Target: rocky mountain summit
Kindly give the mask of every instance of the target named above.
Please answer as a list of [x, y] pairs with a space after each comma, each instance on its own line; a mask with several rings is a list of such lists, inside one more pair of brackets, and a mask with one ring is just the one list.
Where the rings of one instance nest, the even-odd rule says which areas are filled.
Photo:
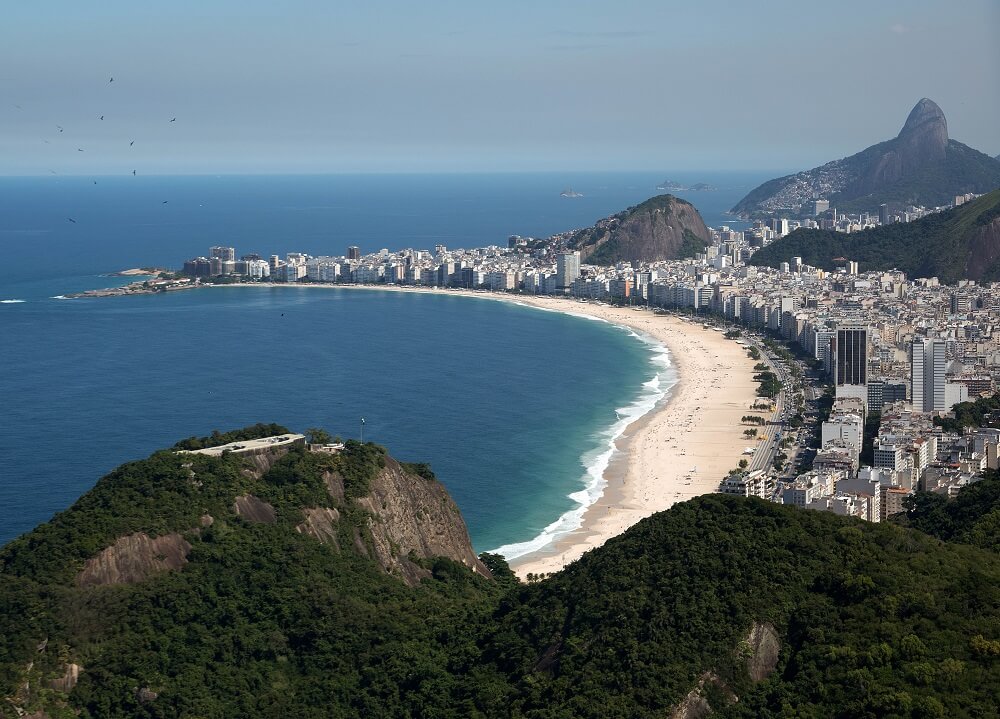
[[768, 181], [753, 190], [731, 210], [743, 216], [782, 211], [798, 214], [805, 203], [813, 199], [826, 199], [841, 211], [877, 211], [880, 204], [885, 203], [895, 206], [916, 205], [931, 207], [949, 204], [958, 194], [987, 192], [1000, 186], [1000, 162], [949, 137], [946, 117], [940, 107], [930, 99], [923, 98], [914, 106], [896, 138], [874, 145], [852, 156], [830, 162], [817, 168]]
[[711, 235], [699, 213], [689, 202], [669, 194], [656, 196], [640, 204], [600, 220], [592, 227], [577, 231], [568, 240], [568, 248], [580, 250], [583, 261], [598, 264], [614, 264], [618, 262], [647, 262], [691, 257], [702, 251], [711, 240]]

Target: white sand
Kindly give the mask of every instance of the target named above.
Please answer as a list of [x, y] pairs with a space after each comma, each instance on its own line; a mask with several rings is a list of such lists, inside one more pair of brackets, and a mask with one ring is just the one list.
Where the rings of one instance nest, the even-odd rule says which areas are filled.
[[736, 467], [745, 448], [756, 443], [743, 437], [744, 426], [740, 420], [756, 401], [753, 362], [744, 347], [697, 323], [674, 316], [554, 297], [498, 294], [408, 287], [372, 287], [310, 284], [297, 287], [348, 287], [362, 289], [471, 295], [599, 318], [650, 336], [667, 347], [680, 381], [654, 410], [630, 425], [616, 443], [619, 451], [604, 475], [606, 486], [602, 497], [585, 511], [580, 527], [557, 538], [551, 545], [511, 561], [512, 568], [522, 577], [528, 574], [545, 574], [557, 571], [644, 518], [684, 500], [715, 491], [729, 470]]

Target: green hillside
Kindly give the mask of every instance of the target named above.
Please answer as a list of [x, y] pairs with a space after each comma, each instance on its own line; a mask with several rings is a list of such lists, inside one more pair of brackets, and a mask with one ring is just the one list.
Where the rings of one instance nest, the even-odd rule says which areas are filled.
[[[875, 212], [881, 203], [887, 203], [895, 210], [901, 210], [910, 205], [936, 207], [950, 204], [956, 195], [968, 193], [984, 193], [1000, 186], [1000, 161], [955, 140], [949, 140], [944, 158], [940, 161], [923, 167], [919, 173], [908, 175], [875, 191], [860, 195], [850, 192], [835, 194], [830, 197], [831, 206], [845, 213]], [[882, 146], [876, 146], [867, 152]]]
[[900, 269], [910, 277], [937, 276], [943, 282], [951, 283], [966, 277], [984, 281], [1000, 279], [1000, 264], [989, 253], [995, 246], [1000, 215], [1000, 190], [996, 190], [967, 204], [911, 222], [877, 227], [851, 234], [822, 230], [800, 229], [754, 253], [750, 261], [754, 265], [775, 267], [795, 256], [801, 256], [805, 264], [833, 271], [839, 263], [834, 258], [844, 258], [858, 262], [860, 271]]
[[[366, 514], [349, 498], [361, 496], [388, 459], [380, 447], [352, 443], [334, 458], [293, 450], [259, 478], [236, 456], [194, 458], [163, 451], [112, 472], [70, 509], [0, 550], [0, 717], [41, 710], [49, 717], [665, 717], [682, 699], [693, 696], [721, 717], [996, 717], [1000, 663], [1000, 555], [966, 540], [963, 528], [981, 522], [995, 491], [961, 505], [941, 539], [910, 529], [719, 495], [701, 497], [649, 518], [546, 581], [517, 585], [500, 558], [486, 556], [495, 578], [489, 581], [450, 559], [427, 559], [428, 576], [410, 587], [349, 546], [356, 536], [365, 544]], [[155, 536], [194, 525], [183, 535], [192, 547], [185, 565], [132, 583], [92, 586], [75, 581], [83, 564], [123, 533], [146, 529]], [[340, 511], [339, 544], [325, 543], [296, 529], [303, 507], [320, 503]], [[275, 507], [275, 523], [250, 522], [233, 513], [232, 498], [250, 491]], [[346, 479], [343, 497], [327, 494], [331, 472]], [[75, 688], [60, 682], [71, 662], [82, 667]], [[934, 521], [915, 510], [913, 524], [936, 532]], [[197, 522], [206, 510], [215, 518], [209, 526]]]
[[704, 250], [711, 240], [711, 234], [697, 210], [691, 203], [669, 194], [663, 194], [651, 198], [635, 206], [598, 221], [593, 227], [577, 231], [567, 241], [568, 249], [580, 250], [584, 263], [609, 265], [621, 262], [645, 262], [692, 257]]

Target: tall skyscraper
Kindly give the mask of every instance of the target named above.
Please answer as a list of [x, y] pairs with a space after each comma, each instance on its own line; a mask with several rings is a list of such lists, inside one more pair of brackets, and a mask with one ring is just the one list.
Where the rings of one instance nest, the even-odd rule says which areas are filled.
[[572, 285], [573, 281], [579, 277], [581, 273], [580, 266], [580, 251], [559, 253], [557, 256], [557, 279], [556, 283], [557, 289], [568, 289]]
[[361, 256], [359, 247], [355, 246], [349, 246], [347, 249], [347, 259], [352, 260], [359, 260]]
[[856, 397], [861, 399], [866, 409], [868, 405], [867, 375], [868, 365], [868, 327], [863, 325], [845, 324], [837, 326], [832, 354], [834, 361], [835, 397]]
[[938, 339], [918, 338], [913, 341], [911, 352], [911, 402], [915, 410], [927, 412], [944, 411], [948, 409], [946, 401], [946, 341]]
[[887, 204], [884, 203], [880, 205], [879, 212], [879, 221], [881, 225], [885, 225], [889, 224], [889, 212]]

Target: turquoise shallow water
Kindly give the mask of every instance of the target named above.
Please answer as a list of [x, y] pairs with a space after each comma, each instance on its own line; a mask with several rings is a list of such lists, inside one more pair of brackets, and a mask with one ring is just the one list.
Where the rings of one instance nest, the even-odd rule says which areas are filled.
[[[0, 440], [0, 543], [22, 533], [69, 505], [109, 469], [191, 435], [273, 420], [299, 430], [318, 425], [345, 436], [356, 436], [361, 415], [367, 419], [366, 438], [384, 444], [400, 459], [430, 462], [464, 511], [476, 548], [521, 552], [574, 519], [565, 514], [594, 497], [596, 477], [616, 432], [664, 391], [673, 379], [662, 352], [626, 331], [603, 323], [481, 299], [382, 292], [288, 288], [228, 288], [146, 297], [64, 301], [53, 297], [122, 281], [99, 273], [146, 264], [174, 265], [214, 244], [233, 244], [239, 253], [303, 251], [334, 254], [355, 243], [367, 252], [383, 247], [477, 246], [504, 242], [508, 233], [543, 234], [579, 225], [646, 198], [659, 176], [644, 175], [303, 178], [147, 178], [133, 185], [111, 178], [95, 186], [84, 178], [0, 179], [0, 300], [22, 300], [0, 304], [0, 387], [4, 420]], [[758, 177], [700, 178], [736, 190], [710, 198], [717, 217]], [[557, 197], [566, 184], [587, 194], [581, 202]]]

